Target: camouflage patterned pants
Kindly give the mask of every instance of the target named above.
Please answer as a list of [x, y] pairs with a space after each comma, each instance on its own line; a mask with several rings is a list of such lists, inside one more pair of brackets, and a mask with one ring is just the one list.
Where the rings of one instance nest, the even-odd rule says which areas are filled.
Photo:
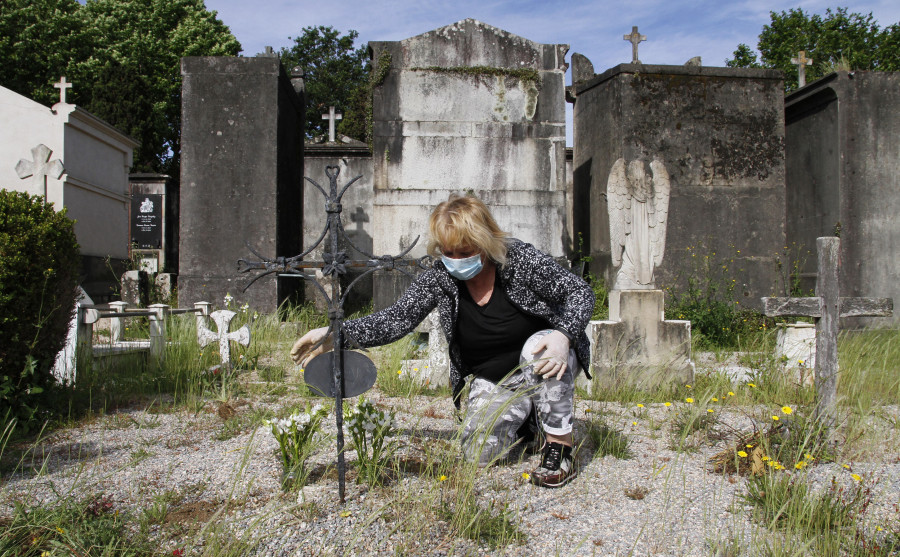
[[542, 355], [531, 355], [532, 347], [551, 330], [542, 330], [528, 338], [520, 355], [521, 367], [498, 384], [476, 376], [471, 382], [461, 437], [461, 444], [464, 455], [470, 461], [478, 461], [480, 465], [486, 465], [506, 454], [517, 439], [517, 432], [534, 408], [541, 428], [552, 435], [564, 435], [572, 431], [574, 376], [579, 367], [574, 351], [570, 349], [566, 372], [561, 379], [545, 379], [533, 372], [532, 362]]

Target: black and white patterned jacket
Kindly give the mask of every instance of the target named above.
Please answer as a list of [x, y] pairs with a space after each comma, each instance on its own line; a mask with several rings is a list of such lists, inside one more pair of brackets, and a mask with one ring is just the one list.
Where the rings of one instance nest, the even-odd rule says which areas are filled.
[[[542, 317], [555, 329], [566, 335], [574, 347], [579, 363], [589, 378], [589, 341], [585, 331], [593, 310], [595, 298], [592, 290], [586, 282], [563, 268], [552, 258], [520, 240], [510, 239], [508, 243], [507, 263], [499, 268], [500, 282], [511, 302], [525, 313]], [[450, 382], [456, 404], [466, 376], [470, 375], [460, 355], [460, 347], [453, 337], [458, 314], [460, 281], [450, 276], [443, 264], [437, 260], [432, 267], [418, 275], [409, 287], [393, 305], [371, 315], [344, 323], [344, 330], [363, 347], [379, 346], [393, 342], [410, 333], [437, 306], [439, 313], [440, 323], [450, 348]]]

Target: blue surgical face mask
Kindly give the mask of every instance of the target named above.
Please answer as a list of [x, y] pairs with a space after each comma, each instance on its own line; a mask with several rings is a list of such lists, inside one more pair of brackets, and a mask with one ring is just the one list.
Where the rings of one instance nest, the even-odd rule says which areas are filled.
[[477, 254], [470, 257], [459, 259], [455, 259], [442, 255], [441, 258], [444, 265], [450, 275], [460, 280], [468, 280], [480, 273], [483, 267], [481, 256]]

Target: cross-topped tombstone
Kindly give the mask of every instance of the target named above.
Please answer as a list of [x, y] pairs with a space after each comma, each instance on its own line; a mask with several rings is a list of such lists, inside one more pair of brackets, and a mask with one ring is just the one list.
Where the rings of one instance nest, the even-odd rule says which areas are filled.
[[32, 157], [32, 161], [28, 161], [23, 159], [19, 160], [15, 168], [20, 179], [32, 178], [32, 184], [34, 191], [42, 192], [45, 200], [47, 199], [47, 185], [46, 178], [49, 176], [55, 179], [59, 179], [65, 170], [62, 162], [57, 159], [50, 161], [52, 150], [42, 143], [31, 149]]
[[806, 53], [804, 50], [800, 50], [797, 58], [791, 58], [791, 63], [798, 65], [798, 86], [803, 87], [806, 83], [805, 68], [813, 63], [813, 60], [806, 57]]
[[769, 317], [788, 316], [803, 316], [816, 318], [815, 384], [818, 398], [816, 412], [817, 418], [829, 425], [834, 424], [838, 365], [837, 352], [837, 341], [840, 317], [892, 316], [893, 300], [889, 298], [840, 297], [839, 285], [840, 259], [840, 239], [836, 237], [819, 237], [817, 241], [818, 263], [815, 297], [797, 298], [762, 298], [764, 313]]
[[646, 35], [641, 35], [638, 31], [638, 26], [633, 26], [631, 34], [625, 34], [623, 37], [624, 40], [631, 42], [632, 46], [632, 64], [642, 64], [638, 57], [638, 47], [639, 43], [647, 40]]
[[197, 320], [198, 342], [203, 347], [218, 341], [222, 366], [231, 367], [230, 341], [234, 341], [244, 346], [249, 346], [251, 338], [249, 326], [245, 325], [236, 331], [228, 333], [230, 324], [236, 313], [229, 310], [219, 310], [210, 314], [210, 318], [216, 323], [217, 332], [213, 332], [207, 328], [201, 319]]
[[65, 104], [66, 102], [66, 89], [72, 88], [72, 84], [67, 82], [65, 76], [62, 76], [59, 82], [54, 84], [54, 88], [60, 89], [60, 103]]
[[329, 114], [323, 114], [321, 119], [329, 121], [329, 142], [333, 143], [336, 139], [336, 135], [335, 131], [336, 125], [336, 121], [342, 119], [342, 113], [337, 113], [334, 106], [329, 106]]

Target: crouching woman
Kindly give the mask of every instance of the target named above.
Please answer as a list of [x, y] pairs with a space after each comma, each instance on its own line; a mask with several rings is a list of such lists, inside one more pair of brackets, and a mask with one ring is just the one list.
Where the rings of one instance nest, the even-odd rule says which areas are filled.
[[[572, 427], [574, 380], [579, 368], [588, 370], [589, 344], [585, 331], [594, 307], [594, 294], [586, 282], [531, 245], [509, 237], [498, 226], [485, 204], [473, 196], [452, 196], [434, 209], [429, 220], [430, 238], [427, 251], [439, 260], [418, 276], [395, 304], [369, 316], [344, 322], [344, 330], [363, 347], [385, 345], [408, 335], [435, 307], [439, 310], [440, 323], [449, 345], [450, 382], [456, 407], [466, 378], [472, 375], [460, 439], [466, 458], [484, 465], [507, 454], [520, 438], [528, 439], [529, 416], [535, 416], [544, 440], [542, 463], [530, 476], [533, 483], [546, 487], [562, 487], [577, 475], [572, 453], [573, 442]], [[292, 359], [303, 364], [315, 354], [310, 350], [326, 336], [326, 327], [308, 332], [292, 347]], [[327, 341], [316, 353], [329, 349]]]

